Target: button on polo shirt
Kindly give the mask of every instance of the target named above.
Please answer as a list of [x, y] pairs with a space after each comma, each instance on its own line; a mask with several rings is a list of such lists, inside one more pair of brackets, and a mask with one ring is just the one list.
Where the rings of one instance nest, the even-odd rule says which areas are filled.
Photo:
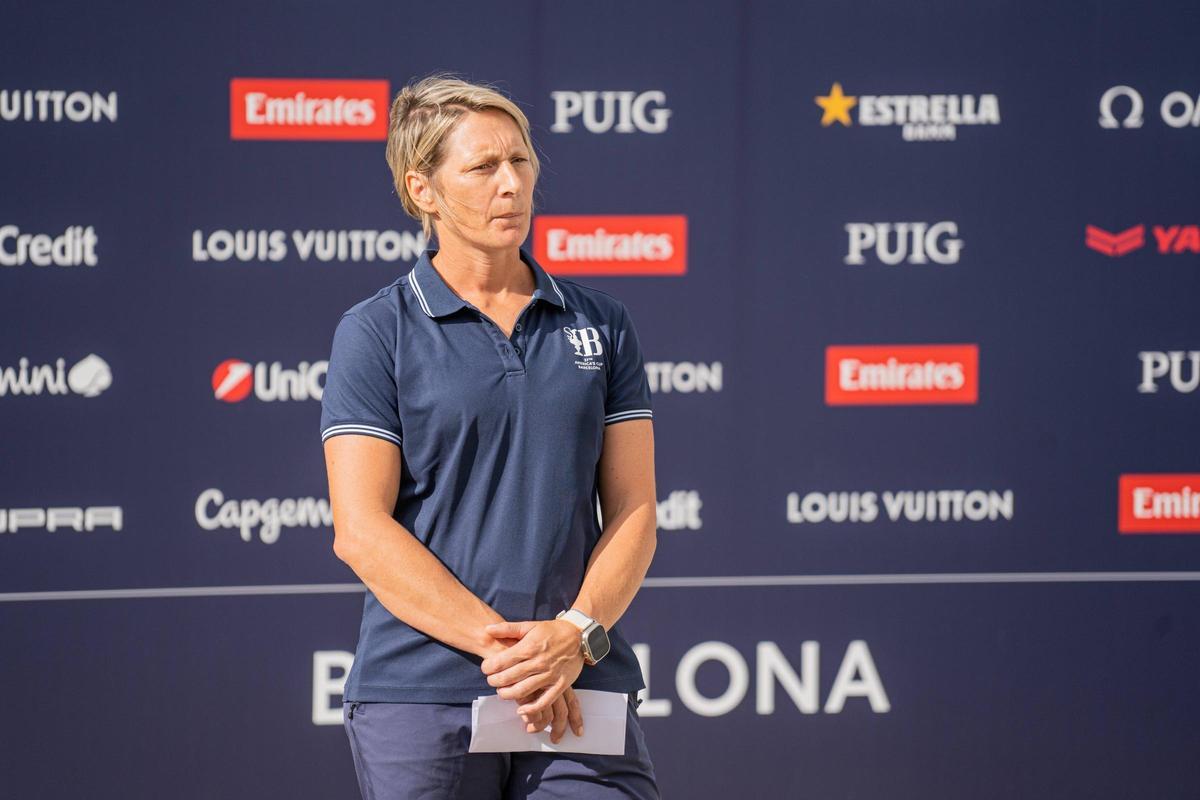
[[[637, 333], [624, 304], [604, 292], [548, 275], [523, 248], [519, 256], [532, 272], [536, 289], [508, 337], [476, 308], [453, 292], [431, 263], [436, 250], [426, 250], [409, 273], [347, 310], [336, 326], [322, 402], [321, 441], [342, 434], [370, 435], [392, 443], [401, 449], [403, 470], [393, 517], [427, 547], [469, 589], [509, 621], [551, 619], [575, 600], [601, 529], [597, 518], [598, 468], [606, 425], [652, 417], [651, 398]], [[345, 700], [462, 703], [493, 692], [480, 669], [480, 659], [434, 639], [398, 620], [368, 590], [355, 660], [346, 682]], [[644, 689], [639, 664], [617, 625], [609, 632], [613, 650], [596, 667], [585, 667], [575, 687], [627, 692]]]

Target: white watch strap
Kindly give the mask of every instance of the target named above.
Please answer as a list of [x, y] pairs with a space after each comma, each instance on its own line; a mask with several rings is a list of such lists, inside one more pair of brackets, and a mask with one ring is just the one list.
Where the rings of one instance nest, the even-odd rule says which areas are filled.
[[582, 612], [573, 608], [560, 613], [559, 617], [570, 622], [580, 629], [581, 632], [585, 630], [596, 621]]

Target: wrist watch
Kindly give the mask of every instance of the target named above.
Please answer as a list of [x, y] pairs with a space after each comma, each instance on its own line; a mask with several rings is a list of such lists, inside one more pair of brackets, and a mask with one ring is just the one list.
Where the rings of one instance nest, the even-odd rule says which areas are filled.
[[608, 635], [603, 626], [579, 610], [573, 608], [560, 612], [555, 619], [563, 619], [570, 622], [581, 630], [581, 653], [586, 664], [594, 666], [609, 653], [611, 647]]

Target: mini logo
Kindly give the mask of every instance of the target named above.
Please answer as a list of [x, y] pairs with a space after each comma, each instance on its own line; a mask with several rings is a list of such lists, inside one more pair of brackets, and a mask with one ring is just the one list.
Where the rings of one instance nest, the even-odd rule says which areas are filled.
[[1124, 474], [1119, 476], [1118, 532], [1122, 534], [1200, 533], [1200, 474]]
[[89, 398], [98, 396], [112, 385], [112, 371], [106, 361], [96, 354], [90, 354], [66, 371], [64, 358], [56, 359], [53, 365], [48, 364], [31, 366], [29, 360], [23, 357], [19, 359], [17, 370], [10, 367], [0, 367], [0, 397], [8, 395], [39, 395], [43, 394], [62, 395], [73, 393]]
[[976, 404], [978, 397], [978, 346], [973, 344], [953, 344], [949, 345], [901, 345], [829, 346], [826, 350], [826, 405], [839, 405]]
[[995, 94], [969, 95], [873, 95], [851, 96], [845, 94], [840, 83], [835, 82], [827, 95], [814, 97], [814, 101], [822, 109], [821, 125], [828, 128], [836, 123], [844, 127], [851, 127], [853, 123], [851, 109], [857, 109], [857, 121], [860, 126], [900, 126], [903, 141], [954, 141], [957, 136], [957, 127], [965, 125], [998, 125], [1000, 121], [998, 98]]
[[231, 139], [239, 140], [386, 140], [389, 82], [384, 80], [270, 79], [234, 78], [230, 84]]
[[682, 275], [686, 273], [687, 238], [687, 217], [680, 215], [655, 215], [651, 216], [539, 216], [534, 219], [534, 257], [555, 274], [576, 275]]
[[553, 133], [570, 133], [574, 128], [570, 121], [582, 116], [582, 125], [589, 132], [599, 134], [614, 131], [618, 133], [631, 133], [638, 132], [658, 134], [666, 131], [672, 110], [665, 107], [666, 95], [663, 91], [653, 90], [639, 93], [632, 91], [552, 91], [551, 96], [555, 107], [554, 122], [549, 129]]
[[323, 395], [323, 380], [328, 368], [328, 361], [300, 362], [297, 369], [285, 369], [280, 362], [250, 364], [240, 359], [228, 359], [218, 364], [212, 375], [211, 382], [215, 399], [230, 403], [239, 402], [248, 397], [252, 391], [258, 400], [267, 402], [290, 400], [296, 401], [312, 399], [320, 401]]
[[1118, 257], [1144, 246], [1145, 242], [1145, 225], [1138, 225], [1127, 229], [1115, 235], [1093, 225], [1087, 225], [1085, 231], [1085, 242], [1088, 247], [1101, 253], [1113, 257]]

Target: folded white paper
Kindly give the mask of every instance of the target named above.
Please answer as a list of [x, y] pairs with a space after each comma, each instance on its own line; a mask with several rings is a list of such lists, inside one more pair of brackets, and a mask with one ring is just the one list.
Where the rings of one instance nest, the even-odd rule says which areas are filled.
[[526, 733], [525, 723], [517, 713], [518, 703], [495, 695], [477, 697], [472, 703], [472, 733], [469, 752], [512, 752], [531, 751], [584, 753], [618, 755], [624, 754], [627, 706], [630, 700], [626, 693], [578, 689], [573, 690], [580, 703], [584, 732], [583, 736], [575, 736], [569, 725], [562, 739], [556, 745], [550, 741], [549, 727], [538, 733]]

